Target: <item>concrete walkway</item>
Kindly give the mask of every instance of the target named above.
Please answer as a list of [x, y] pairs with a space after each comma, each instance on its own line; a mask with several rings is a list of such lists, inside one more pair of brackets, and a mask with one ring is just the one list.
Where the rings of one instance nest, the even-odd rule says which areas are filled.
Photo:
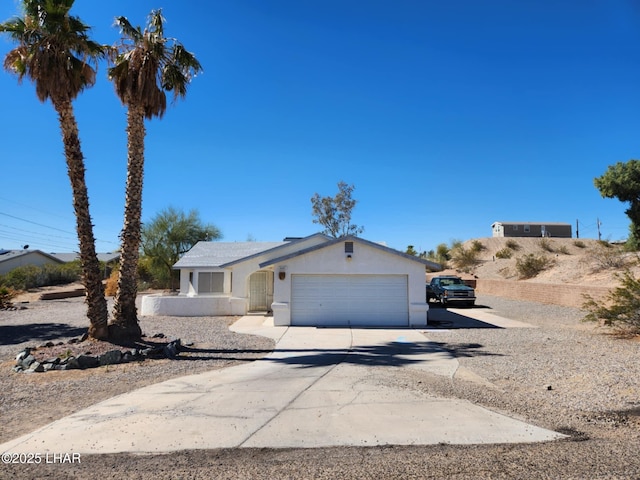
[[401, 390], [382, 385], [375, 379], [378, 369], [412, 368], [452, 378], [458, 369], [458, 363], [449, 353], [439, 349], [419, 331], [408, 329], [349, 329], [297, 327], [291, 328], [269, 326], [267, 317], [242, 317], [232, 328], [240, 332], [267, 335], [277, 340], [276, 350], [265, 358], [251, 363], [163, 382], [109, 399], [0, 446], [0, 452], [61, 453], [169, 452], [178, 450], [244, 447], [287, 447], [360, 446], [452, 443], [457, 444], [537, 442], [558, 439], [563, 435], [524, 423], [461, 400], [432, 397], [412, 390]]

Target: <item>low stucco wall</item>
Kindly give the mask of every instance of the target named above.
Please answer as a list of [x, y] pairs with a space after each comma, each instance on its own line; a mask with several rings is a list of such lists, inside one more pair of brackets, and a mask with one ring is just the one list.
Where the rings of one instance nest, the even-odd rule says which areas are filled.
[[183, 317], [208, 316], [241, 315], [245, 314], [246, 300], [227, 296], [197, 296], [152, 294], [143, 296], [141, 302], [141, 316], [178, 316]]

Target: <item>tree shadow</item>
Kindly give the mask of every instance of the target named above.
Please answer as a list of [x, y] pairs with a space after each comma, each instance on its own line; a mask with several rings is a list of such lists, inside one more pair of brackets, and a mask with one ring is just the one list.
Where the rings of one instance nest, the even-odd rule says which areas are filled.
[[483, 351], [483, 345], [474, 343], [451, 344], [426, 341], [428, 342], [391, 342], [367, 346], [360, 346], [349, 349], [322, 349], [288, 350], [275, 349], [273, 356], [266, 357], [261, 360], [288, 365], [297, 365], [302, 368], [307, 368], [337, 365], [341, 363], [354, 365], [371, 366], [402, 367], [436, 360], [436, 357], [429, 358], [428, 354], [438, 354], [437, 361], [441, 359], [440, 355], [445, 354], [452, 358], [495, 355], [500, 355]]
[[10, 345], [31, 342], [61, 340], [67, 338], [77, 337], [82, 335], [87, 332], [87, 328], [75, 327], [67, 324], [59, 323], [33, 323], [29, 324], [0, 326], [0, 345]]

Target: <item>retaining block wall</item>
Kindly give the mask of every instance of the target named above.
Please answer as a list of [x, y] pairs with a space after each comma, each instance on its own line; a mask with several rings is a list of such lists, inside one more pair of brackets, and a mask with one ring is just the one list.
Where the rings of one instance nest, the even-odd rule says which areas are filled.
[[559, 305], [578, 308], [581, 308], [584, 302], [583, 294], [589, 295], [596, 300], [603, 300], [611, 289], [607, 287], [588, 286], [565, 284], [554, 284], [520, 281], [477, 279], [476, 284], [476, 289], [477, 293], [504, 297], [519, 300], [525, 300], [543, 303]]

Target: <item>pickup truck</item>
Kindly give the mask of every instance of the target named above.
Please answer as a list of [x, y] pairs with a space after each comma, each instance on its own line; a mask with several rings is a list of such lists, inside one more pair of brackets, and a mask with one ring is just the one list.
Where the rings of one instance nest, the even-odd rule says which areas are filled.
[[462, 279], [456, 276], [439, 276], [432, 278], [430, 283], [426, 285], [426, 298], [427, 302], [434, 299], [440, 302], [445, 306], [451, 303], [460, 303], [469, 306], [474, 306], [476, 298], [474, 289], [464, 283]]

